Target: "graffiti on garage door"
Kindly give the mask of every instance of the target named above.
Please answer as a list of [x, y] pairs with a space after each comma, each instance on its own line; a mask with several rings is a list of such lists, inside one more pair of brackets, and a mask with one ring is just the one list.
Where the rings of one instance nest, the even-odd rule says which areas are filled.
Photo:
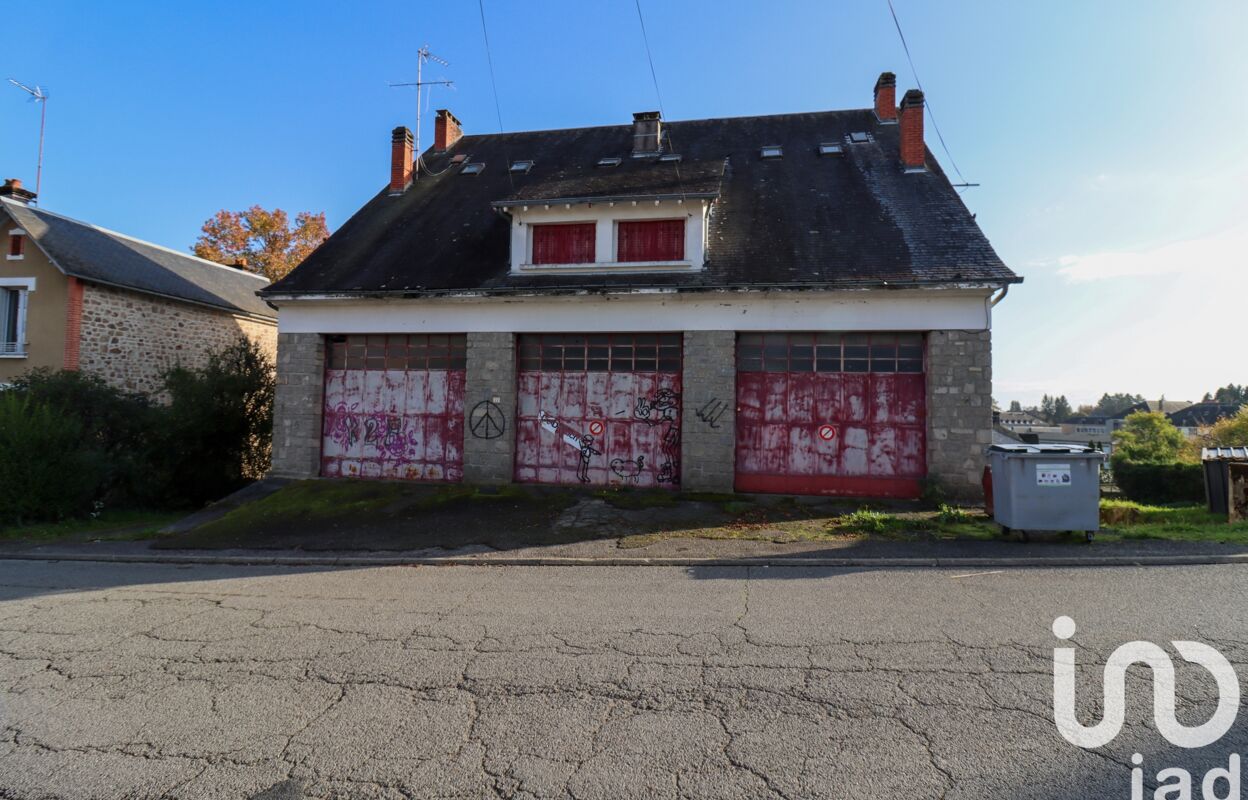
[[358, 477], [444, 481], [462, 480], [465, 367], [464, 335], [361, 335], [332, 337], [328, 345], [321, 466], [325, 477]]
[[550, 334], [521, 336], [519, 346], [517, 441], [515, 477], [518, 482], [637, 486], [678, 486], [680, 479], [681, 334]]

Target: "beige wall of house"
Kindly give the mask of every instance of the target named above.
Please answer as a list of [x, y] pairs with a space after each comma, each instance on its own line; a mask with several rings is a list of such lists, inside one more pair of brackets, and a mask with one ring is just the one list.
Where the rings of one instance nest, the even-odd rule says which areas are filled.
[[34, 290], [28, 293], [25, 338], [26, 352], [25, 356], [0, 356], [0, 384], [34, 368], [59, 369], [63, 367], [68, 300], [68, 280], [61, 271], [50, 263], [39, 248], [27, 240], [22, 259], [7, 259], [10, 231], [20, 228], [7, 213], [0, 212], [0, 284], [7, 284], [9, 280], [34, 279]]
[[247, 317], [196, 305], [110, 287], [88, 283], [84, 286], [79, 361], [81, 370], [99, 375], [111, 384], [126, 390], [159, 393], [161, 376], [173, 366], [197, 367], [205, 363], [207, 354], [233, 342], [241, 335], [258, 344], [272, 361], [276, 358], [276, 321]]

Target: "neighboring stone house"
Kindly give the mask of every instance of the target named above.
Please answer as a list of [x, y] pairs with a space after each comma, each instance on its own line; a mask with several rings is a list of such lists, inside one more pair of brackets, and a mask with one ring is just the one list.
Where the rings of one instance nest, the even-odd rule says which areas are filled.
[[255, 294], [269, 284], [267, 279], [74, 220], [31, 205], [35, 197], [12, 178], [0, 190], [0, 221], [7, 246], [5, 259], [0, 262], [0, 385], [34, 368], [82, 370], [125, 390], [160, 393], [162, 374], [176, 365], [201, 366], [207, 355], [244, 335], [274, 358], [276, 349], [276, 312]]
[[991, 442], [991, 309], [1018, 277], [1002, 263], [923, 141], [924, 96], [912, 89], [897, 106], [892, 73], [876, 82], [874, 109], [667, 122], [657, 112], [635, 113], [632, 125], [465, 136], [449, 111], [438, 111], [434, 146], [414, 162], [411, 133], [400, 127], [393, 133], [391, 182], [296, 270], [261, 293], [281, 310], [273, 473], [286, 476], [352, 476], [456, 481], [675, 487], [697, 490], [915, 497], [932, 478], [960, 496], [979, 493], [984, 450]]

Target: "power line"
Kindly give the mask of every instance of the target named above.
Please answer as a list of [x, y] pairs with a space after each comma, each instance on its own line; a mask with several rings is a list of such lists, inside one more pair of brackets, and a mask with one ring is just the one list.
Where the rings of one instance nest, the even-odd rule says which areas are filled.
[[892, 0], [886, 0], [893, 20], [918, 89], [924, 92], [928, 114], [931, 118], [933, 127], [954, 171], [965, 186], [970, 186], [960, 171], [944, 139], [937, 122], [930, 100], [926, 100], [926, 94], [916, 69], [897, 15]]
[[[635, 4], [643, 37], [643, 41], [659, 108], [661, 118], [667, 118], [662, 99], [647, 32], [641, 7], [640, 0], [635, 0]], [[672, 161], [683, 202], [685, 193], [680, 171], [679, 160]], [[670, 128], [667, 128], [667, 139], [673, 153], [677, 152], [671, 136]]]
[[[501, 113], [501, 108], [492, 57], [484, 8], [484, 0], [478, 0], [479, 9], [484, 43], [486, 49], [487, 59], [500, 136], [504, 133], [504, 128]], [[507, 162], [504, 166], [513, 194], [516, 190], [514, 178], [511, 171], [511, 159], [505, 141], [503, 142], [504, 156]]]

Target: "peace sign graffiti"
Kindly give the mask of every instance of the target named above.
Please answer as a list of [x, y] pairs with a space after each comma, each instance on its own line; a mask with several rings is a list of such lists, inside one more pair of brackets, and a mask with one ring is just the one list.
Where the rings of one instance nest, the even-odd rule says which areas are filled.
[[473, 408], [470, 415], [469, 428], [474, 437], [484, 439], [500, 438], [506, 430], [506, 420], [502, 409], [491, 401], [487, 400], [479, 403]]

